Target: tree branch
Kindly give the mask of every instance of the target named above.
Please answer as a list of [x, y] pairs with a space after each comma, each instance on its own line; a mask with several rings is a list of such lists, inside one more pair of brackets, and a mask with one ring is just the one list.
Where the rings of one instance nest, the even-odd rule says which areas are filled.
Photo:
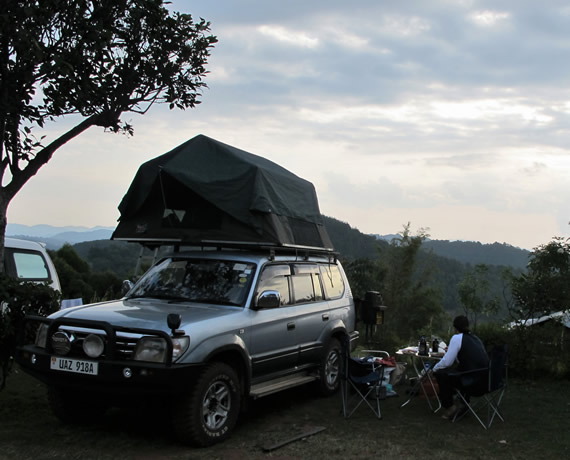
[[24, 169], [13, 171], [13, 176], [11, 181], [4, 189], [7, 196], [10, 201], [21, 189], [26, 182], [39, 171], [39, 169], [51, 159], [54, 152], [68, 142], [92, 126], [97, 124], [101, 115], [97, 114], [89, 117], [39, 151], [34, 158], [30, 160]]

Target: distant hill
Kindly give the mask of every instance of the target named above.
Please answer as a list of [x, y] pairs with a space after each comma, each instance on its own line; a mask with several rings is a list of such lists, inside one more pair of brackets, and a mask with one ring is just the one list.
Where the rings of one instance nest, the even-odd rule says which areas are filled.
[[45, 243], [47, 248], [53, 250], [57, 250], [66, 243], [73, 244], [87, 241], [102, 240], [109, 240], [114, 229], [113, 227], [105, 227], [99, 226], [91, 228], [76, 226], [59, 227], [47, 225], [41, 225], [29, 226], [25, 225], [8, 223], [6, 232], [6, 236], [35, 241], [39, 241]]
[[[506, 244], [483, 244], [478, 242], [435, 240], [426, 240], [421, 247], [426, 251], [430, 251], [436, 255], [471, 265], [482, 264], [513, 267], [524, 270], [528, 261], [529, 251]], [[99, 251], [108, 244], [114, 227], [58, 227], [46, 225], [29, 226], [9, 223], [7, 227], [7, 236], [44, 242], [50, 250], [56, 250], [66, 243], [72, 244], [85, 243], [80, 254], [83, 258], [91, 241], [101, 241], [97, 245]], [[376, 258], [378, 254], [378, 248], [388, 245], [390, 240], [399, 235], [375, 235], [365, 234], [346, 223], [331, 217], [323, 216], [325, 224], [336, 251], [340, 253], [341, 257], [349, 259], [368, 258]], [[130, 244], [131, 247], [140, 248], [137, 244]]]
[[340, 253], [341, 257], [350, 259], [369, 258], [376, 258], [378, 255], [378, 247], [384, 246], [388, 244], [386, 241], [378, 240], [375, 236], [362, 233], [357, 229], [352, 227], [347, 223], [343, 222], [331, 217], [323, 216], [325, 226], [336, 251]]
[[[457, 285], [471, 269], [474, 265], [483, 263], [488, 265], [491, 282], [490, 290], [500, 297], [503, 292], [501, 273], [503, 266], [512, 267], [516, 273], [525, 269], [528, 260], [529, 252], [506, 244], [483, 244], [475, 242], [432, 240], [428, 240], [423, 243], [417, 267], [434, 273], [433, 285], [442, 293], [443, 308], [448, 312], [457, 313], [460, 305], [457, 290]], [[78, 255], [89, 263], [94, 272], [111, 272], [123, 279], [132, 278], [141, 250], [140, 244], [109, 240], [114, 228], [102, 227], [91, 228], [80, 227], [16, 226], [12, 223], [9, 236], [14, 236], [14, 231], [19, 232], [21, 238], [39, 240], [48, 243], [48, 248], [57, 250], [66, 242], [72, 244]], [[333, 244], [343, 261], [366, 258], [375, 259], [382, 256], [383, 251], [397, 235], [388, 235], [383, 238], [363, 233], [346, 223], [331, 217], [324, 216], [324, 222]], [[145, 250], [141, 274], [149, 265], [152, 259], [152, 251]]]
[[523, 270], [525, 269], [529, 260], [530, 251], [512, 246], [504, 243], [483, 244], [479, 242], [462, 241], [428, 240], [421, 245], [426, 250], [430, 250], [434, 253], [440, 256], [456, 260], [463, 263], [472, 265], [481, 264], [503, 266], [509, 266]]

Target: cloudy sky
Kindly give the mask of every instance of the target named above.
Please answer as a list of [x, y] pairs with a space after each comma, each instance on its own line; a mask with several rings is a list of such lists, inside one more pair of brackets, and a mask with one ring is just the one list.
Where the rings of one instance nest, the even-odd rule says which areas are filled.
[[[9, 223], [93, 226], [114, 226], [119, 216], [117, 208], [140, 164], [169, 150], [200, 133], [274, 161], [315, 184], [322, 213], [337, 218], [366, 233], [398, 233], [408, 221], [413, 231], [427, 227], [432, 238], [508, 243], [528, 250], [557, 236], [570, 236], [570, 5], [567, 1], [389, 0], [274, 0], [174, 0], [172, 8], [209, 20], [219, 41], [212, 52], [201, 106], [184, 112], [155, 107], [145, 117], [127, 116], [135, 125], [134, 138], [104, 133], [96, 127], [62, 148], [13, 201], [8, 212]], [[67, 124], [59, 123], [47, 132], [54, 138]]]

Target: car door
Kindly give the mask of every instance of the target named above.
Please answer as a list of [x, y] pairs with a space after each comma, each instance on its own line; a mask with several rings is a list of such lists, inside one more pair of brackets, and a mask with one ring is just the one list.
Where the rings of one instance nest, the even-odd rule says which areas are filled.
[[293, 301], [296, 307], [296, 314], [295, 319], [297, 335], [299, 346], [299, 366], [312, 365], [318, 362], [322, 353], [323, 341], [323, 333], [327, 326], [330, 319], [328, 303], [324, 299], [318, 268], [317, 264], [294, 264], [291, 281]]
[[279, 292], [281, 300], [280, 306], [274, 308], [256, 309], [252, 312], [252, 317], [250, 343], [250, 353], [252, 361], [252, 376], [254, 380], [270, 375], [280, 373], [286, 373], [295, 368], [298, 362], [299, 347], [296, 334], [295, 309], [290, 294], [291, 267], [287, 264], [270, 264], [262, 268], [255, 294], [256, 298], [264, 292], [270, 290]]

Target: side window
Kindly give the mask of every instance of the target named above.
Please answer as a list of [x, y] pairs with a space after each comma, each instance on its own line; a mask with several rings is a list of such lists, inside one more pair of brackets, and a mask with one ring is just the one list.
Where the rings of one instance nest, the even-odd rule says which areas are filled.
[[304, 303], [314, 301], [315, 298], [314, 293], [312, 278], [311, 274], [305, 274], [294, 275], [292, 278], [293, 294], [294, 292], [295, 303]]
[[323, 299], [322, 290], [318, 274], [319, 272], [317, 265], [300, 264], [298, 265], [294, 265], [294, 273], [291, 279], [292, 281], [293, 292], [295, 303], [303, 303], [322, 300]]
[[325, 295], [327, 299], [333, 299], [341, 297], [344, 293], [345, 287], [343, 278], [337, 265], [331, 264], [324, 264], [319, 266], [320, 271], [324, 289]]
[[41, 280], [50, 281], [50, 274], [45, 260], [41, 253], [30, 251], [14, 251], [12, 255], [16, 271], [17, 278], [21, 280]]
[[289, 265], [267, 265], [260, 274], [260, 278], [257, 290], [257, 295], [259, 295], [263, 292], [269, 290], [274, 290], [280, 292], [281, 301], [281, 305], [291, 305], [291, 299], [289, 289], [289, 279], [291, 275], [291, 271]]
[[315, 274], [312, 274], [313, 285], [315, 293], [315, 301], [320, 301], [324, 298], [321, 285], [320, 278], [318, 273], [313, 273]]

